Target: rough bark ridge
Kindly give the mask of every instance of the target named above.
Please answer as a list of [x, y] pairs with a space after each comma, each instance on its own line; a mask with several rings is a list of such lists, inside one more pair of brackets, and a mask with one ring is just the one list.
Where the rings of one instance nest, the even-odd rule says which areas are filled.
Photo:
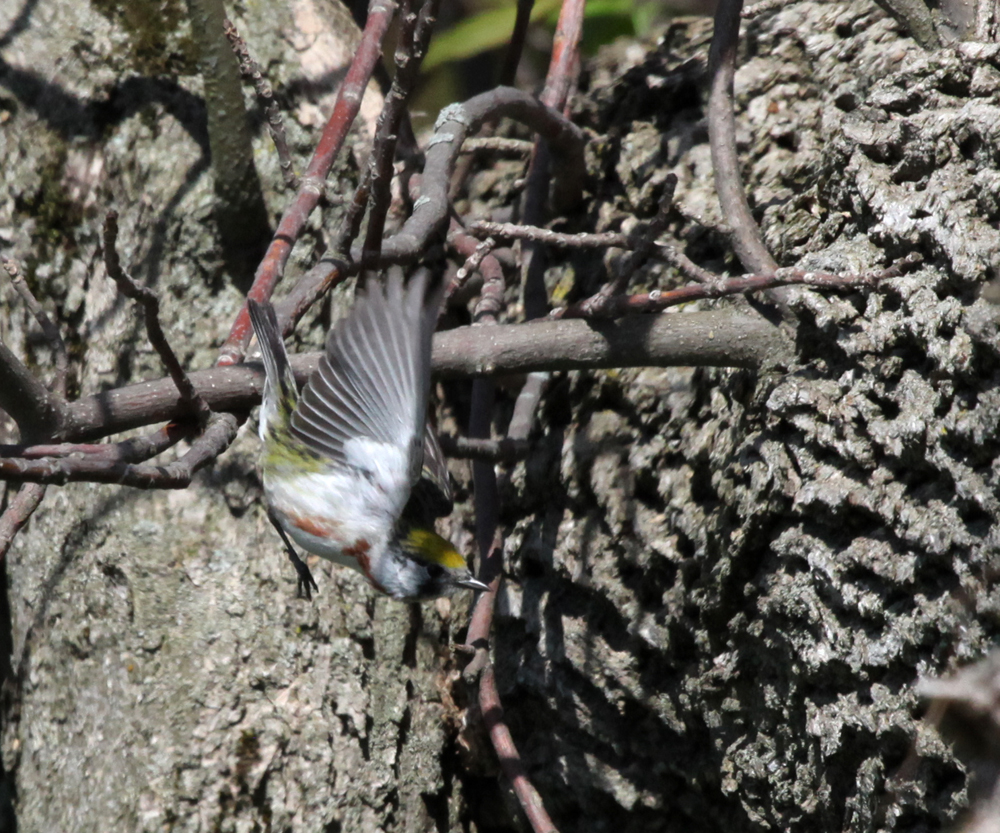
[[[1000, 50], [991, 44], [926, 54], [870, 3], [799, 3], [749, 24], [737, 84], [744, 170], [769, 244], [780, 262], [845, 272], [875, 267], [917, 248], [929, 266], [874, 293], [827, 298], [801, 291], [792, 309], [799, 362], [755, 373], [674, 370], [565, 376], [553, 384], [536, 449], [504, 485], [509, 577], [497, 630], [498, 677], [512, 729], [550, 810], [565, 830], [917, 830], [937, 826], [962, 808], [965, 777], [947, 749], [917, 718], [914, 678], [980, 656], [997, 634], [997, 427], [1000, 349], [994, 308], [978, 297], [984, 278], [995, 276], [1000, 212]], [[53, 490], [7, 558], [14, 669], [4, 709], [3, 754], [20, 830], [417, 830], [508, 829], [516, 823], [488, 788], [495, 770], [473, 734], [460, 758], [454, 732], [461, 718], [448, 642], [465, 612], [428, 604], [414, 611], [376, 599], [357, 577], [326, 571], [314, 606], [292, 600], [293, 577], [260, 511], [249, 439], [182, 493], [149, 494], [83, 485]], [[18, 10], [1, 10], [0, 131], [0, 241], [28, 266], [37, 294], [78, 330], [84, 390], [158, 373], [133, 312], [94, 265], [101, 208], [112, 199], [123, 216], [122, 242], [134, 241], [133, 272], [163, 293], [166, 327], [186, 340], [191, 367], [209, 365], [240, 300], [214, 248], [204, 122], [177, 1], [149, 2], [168, 24], [145, 31], [116, 4], [46, 0], [25, 4], [31, 25], [16, 27]], [[678, 173], [680, 201], [693, 212], [716, 217], [702, 110], [708, 23], [677, 22], [652, 52], [633, 45], [609, 50], [588, 68], [576, 110], [600, 135], [592, 145], [593, 201], [573, 223], [604, 230], [652, 213], [666, 172]], [[315, 115], [308, 52], [323, 39], [303, 23], [273, 22], [276, 6], [245, 3], [236, 19], [294, 114], [290, 138], [301, 156]], [[3, 340], [44, 367], [47, 350], [30, 339], [26, 313], [11, 302]], [[549, 283], [583, 294], [597, 277], [589, 257], [555, 263]], [[690, 254], [718, 266], [728, 249], [720, 235], [686, 222]], [[272, 208], [280, 207], [278, 167], [262, 135], [257, 160]], [[474, 181], [472, 195], [509, 201], [514, 176], [501, 172]], [[651, 266], [638, 282], [669, 278]]]
[[[558, 818], [570, 829], [918, 830], [955, 816], [965, 801], [962, 771], [935, 733], [919, 721], [914, 679], [980, 656], [997, 637], [997, 313], [978, 293], [997, 266], [998, 48], [990, 44], [926, 54], [867, 3], [800, 3], [750, 25], [736, 82], [741, 144], [751, 197], [779, 263], [835, 271], [870, 269], [916, 248], [929, 266], [874, 293], [827, 298], [801, 291], [793, 307], [800, 363], [759, 372], [646, 371], [566, 378], [550, 396], [544, 437], [509, 489], [511, 581], [496, 651], [515, 732], [532, 761], [532, 775]], [[710, 165], [689, 83], [701, 71], [707, 26], [678, 24], [626, 73], [616, 64], [594, 67], [582, 107], [590, 126], [603, 133], [600, 223], [612, 227], [630, 212], [651, 212], [663, 170], [679, 173], [679, 202], [711, 217]], [[692, 249], [712, 242], [690, 228]]]

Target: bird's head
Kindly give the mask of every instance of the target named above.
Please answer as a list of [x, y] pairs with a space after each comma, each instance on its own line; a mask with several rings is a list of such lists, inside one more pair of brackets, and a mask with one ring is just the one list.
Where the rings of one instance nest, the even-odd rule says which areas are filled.
[[465, 559], [448, 540], [429, 529], [417, 525], [403, 529], [398, 539], [398, 556], [388, 583], [380, 579], [390, 594], [399, 599], [415, 601], [445, 596], [462, 589], [487, 590], [489, 586], [474, 578]]

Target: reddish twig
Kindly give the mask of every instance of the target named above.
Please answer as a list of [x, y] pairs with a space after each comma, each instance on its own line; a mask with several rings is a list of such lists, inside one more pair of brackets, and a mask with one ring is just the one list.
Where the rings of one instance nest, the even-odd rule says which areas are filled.
[[336, 238], [331, 243], [331, 255], [325, 256], [301, 277], [286, 297], [276, 304], [279, 320], [288, 322], [286, 332], [291, 330], [302, 316], [314, 303], [334, 286], [354, 275], [360, 270], [360, 264], [351, 258], [351, 243], [358, 236], [368, 200], [371, 181], [371, 169], [366, 168], [345, 214]]
[[921, 254], [912, 253], [885, 270], [854, 275], [842, 275], [819, 271], [811, 271], [794, 268], [780, 268], [764, 275], [748, 275], [665, 291], [656, 291], [630, 296], [619, 295], [609, 299], [606, 304], [599, 306], [588, 305], [589, 299], [561, 310], [552, 318], [612, 318], [628, 314], [659, 312], [669, 307], [697, 300], [716, 298], [795, 285], [842, 290], [874, 285], [879, 282], [898, 276], [922, 262]]
[[30, 483], [22, 485], [3, 513], [0, 517], [0, 562], [4, 559], [16, 535], [23, 527], [40, 504], [46, 492], [46, 487], [40, 484]]
[[17, 264], [13, 260], [3, 259], [2, 264], [18, 294], [41, 328], [44, 336], [52, 349], [55, 361], [55, 376], [53, 382], [54, 391], [60, 398], [65, 398], [66, 393], [68, 366], [68, 353], [58, 328], [53, 322], [32, 293]]
[[0, 457], [19, 457], [25, 459], [33, 459], [67, 457], [75, 455], [86, 455], [92, 459], [99, 459], [109, 462], [139, 462], [147, 460], [160, 454], [181, 440], [190, 437], [197, 427], [192, 423], [172, 422], [147, 435], [133, 438], [115, 444], [86, 444], [74, 443], [23, 445], [0, 445]]
[[[553, 43], [553, 51], [541, 99], [544, 104], [559, 112], [565, 109], [570, 88], [573, 82], [573, 69], [578, 67], [578, 50], [581, 37], [584, 12], [584, 0], [564, 0]], [[525, 224], [539, 226], [543, 222], [549, 183], [549, 148], [537, 142], [526, 177], [526, 186], [522, 209], [522, 219]], [[522, 279], [525, 314], [528, 320], [546, 315], [549, 307], [548, 298], [544, 283], [545, 259], [539, 247], [531, 242], [522, 245]], [[566, 205], [566, 194], [555, 194], [557, 208]]]
[[385, 221], [391, 198], [391, 184], [397, 134], [409, 100], [417, 82], [420, 67], [430, 40], [440, 0], [424, 0], [419, 13], [403, 13], [395, 59], [397, 70], [378, 121], [375, 142], [370, 161], [371, 194], [369, 199], [368, 226], [362, 253], [361, 265], [364, 269], [369, 262], [377, 262], [380, 255]]
[[564, 0], [554, 36], [552, 53], [544, 87], [540, 99], [548, 106], [560, 112], [566, 107], [570, 90], [574, 83], [575, 73], [578, 68], [579, 48], [582, 35], [585, 5], [584, 0]]
[[[335, 158], [340, 149], [359, 110], [364, 91], [380, 58], [382, 45], [396, 8], [394, 0], [372, 0], [361, 41], [339, 91], [333, 110], [301, 181], [298, 194], [283, 216], [273, 239], [257, 271], [249, 296], [261, 302], [269, 299], [289, 257], [293, 246], [323, 192], [323, 184]], [[245, 305], [239, 313], [221, 350], [217, 363], [224, 366], [236, 363], [242, 356], [250, 334], [249, 317]]]
[[764, 244], [760, 230], [752, 215], [743, 186], [736, 143], [733, 90], [736, 57], [739, 38], [740, 16], [743, 0], [719, 0], [715, 16], [715, 23], [709, 56], [709, 68], [711, 83], [708, 106], [709, 137], [716, 187], [724, 218], [732, 230], [731, 243], [744, 268], [749, 272], [766, 273], [776, 269], [777, 265]]
[[[479, 684], [479, 701], [493, 744], [505, 773], [510, 780], [520, 803], [536, 833], [556, 831], [542, 804], [540, 797], [527, 777], [515, 746], [505, 723], [488, 654], [480, 643], [488, 643], [496, 592], [502, 568], [502, 541], [498, 531], [499, 501], [495, 469], [492, 464], [478, 460], [473, 462], [476, 527], [476, 536], [481, 556], [480, 578], [491, 586], [477, 601], [469, 631], [469, 643], [478, 649], [473, 665], [485, 663]], [[582, 0], [565, 0], [558, 25], [549, 76], [541, 100], [556, 113], [563, 110], [569, 89], [570, 68], [576, 66], [577, 51], [581, 34], [584, 4]], [[474, 384], [469, 434], [473, 439], [489, 437], [494, 398], [494, 386], [491, 380], [477, 380]], [[548, 186], [548, 147], [539, 145], [529, 168], [529, 187], [537, 189], [532, 211], [526, 211], [525, 219], [529, 224], [539, 225]], [[476, 311], [484, 322], [494, 323], [503, 303], [503, 273], [498, 269], [499, 276], [488, 289], [489, 279], [484, 284], [483, 297]], [[525, 284], [525, 310], [529, 317], [543, 309], [542, 304], [529, 302], [529, 286]], [[544, 283], [538, 267], [533, 279], [544, 296]], [[537, 174], [532, 182], [531, 168], [535, 168]]]
[[[476, 505], [476, 535], [481, 557], [479, 579], [489, 585], [489, 589], [478, 597], [470, 619], [467, 642], [475, 655], [464, 671], [466, 681], [479, 675], [479, 705], [493, 745], [505, 775], [511, 783], [519, 802], [535, 833], [557, 832], [546, 811], [540, 796], [528, 777], [515, 744], [504, 719], [488, 647], [497, 591], [501, 578], [503, 563], [503, 538], [498, 528], [499, 500], [495, 468], [491, 463], [477, 460], [473, 463]], [[525, 443], [533, 421], [535, 408], [550, 375], [533, 373], [529, 377], [519, 397], [514, 417], [509, 427], [508, 441]], [[474, 412], [470, 435], [489, 428], [489, 413], [485, 421]], [[484, 389], [484, 399], [492, 400], [493, 392], [491, 383], [489, 389]]]
[[[677, 181], [676, 175], [670, 174], [665, 181], [665, 188], [657, 214], [643, 235], [637, 237], [632, 251], [618, 264], [615, 277], [592, 296], [573, 306], [580, 311], [580, 317], [613, 317], [612, 309], [624, 291], [634, 273], [644, 264], [656, 247], [656, 238], [666, 230], [670, 210]], [[560, 313], [556, 310], [555, 317], [560, 317]]]
[[238, 60], [241, 74], [254, 85], [256, 94], [263, 107], [278, 158], [285, 185], [293, 189], [298, 188], [298, 179], [294, 173], [291, 155], [287, 142], [282, 116], [273, 95], [273, 92], [259, 65], [250, 54], [246, 43], [232, 22], [226, 17], [224, 23], [224, 32]]
[[221, 453], [235, 438], [240, 422], [237, 417], [229, 413], [213, 413], [204, 432], [180, 460], [165, 465], [137, 464], [111, 461], [91, 456], [79, 458], [48, 458], [37, 460], [27, 460], [23, 458], [0, 458], [0, 479], [9, 481], [57, 484], [78, 481], [109, 483], [147, 489], [155, 488], [182, 489], [188, 486], [194, 473]]
[[534, 832], [539, 833], [559, 833], [545, 810], [540, 796], [530, 780], [507, 725], [504, 720], [502, 705], [497, 690], [493, 668], [490, 663], [483, 669], [479, 682], [479, 704], [502, 770], [510, 782]]
[[[480, 271], [484, 274], [500, 269], [499, 263], [491, 255], [495, 242], [490, 238], [480, 242], [467, 235], [456, 220], [452, 220], [451, 227], [449, 231], [449, 243], [460, 254], [466, 257], [464, 264], [457, 271], [446, 291], [446, 299], [452, 298], [466, 283], [473, 273]], [[488, 256], [492, 262], [486, 265], [485, 269], [481, 269], [483, 262]]]
[[159, 320], [159, 299], [148, 287], [141, 287], [122, 269], [116, 248], [118, 231], [117, 212], [111, 209], [106, 215], [103, 232], [104, 260], [108, 274], [115, 282], [120, 292], [128, 298], [139, 303], [143, 307], [146, 330], [150, 341], [174, 382], [183, 401], [189, 405], [191, 411], [202, 425], [206, 423], [210, 414], [209, 406], [195, 389], [166, 338]]

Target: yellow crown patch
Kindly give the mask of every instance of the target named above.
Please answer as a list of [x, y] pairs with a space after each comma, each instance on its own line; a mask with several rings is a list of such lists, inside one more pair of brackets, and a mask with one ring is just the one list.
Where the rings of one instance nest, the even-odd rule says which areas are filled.
[[452, 544], [447, 540], [428, 529], [411, 528], [403, 540], [403, 545], [415, 555], [424, 560], [451, 569], [458, 569], [466, 567], [466, 562], [463, 556], [455, 550]]

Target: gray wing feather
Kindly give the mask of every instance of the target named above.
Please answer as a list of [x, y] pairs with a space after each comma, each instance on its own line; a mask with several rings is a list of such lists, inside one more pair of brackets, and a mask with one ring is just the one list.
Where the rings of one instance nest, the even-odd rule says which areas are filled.
[[400, 275], [389, 276], [385, 290], [373, 281], [369, 283], [349, 314], [335, 325], [328, 338], [325, 355], [303, 391], [290, 422], [291, 431], [310, 448], [337, 463], [348, 465], [344, 445], [352, 439], [363, 438], [399, 447], [406, 452], [411, 486], [419, 478], [424, 456], [424, 428], [429, 390], [431, 342], [444, 287], [437, 287], [428, 294], [425, 274], [419, 274], [404, 288]]

